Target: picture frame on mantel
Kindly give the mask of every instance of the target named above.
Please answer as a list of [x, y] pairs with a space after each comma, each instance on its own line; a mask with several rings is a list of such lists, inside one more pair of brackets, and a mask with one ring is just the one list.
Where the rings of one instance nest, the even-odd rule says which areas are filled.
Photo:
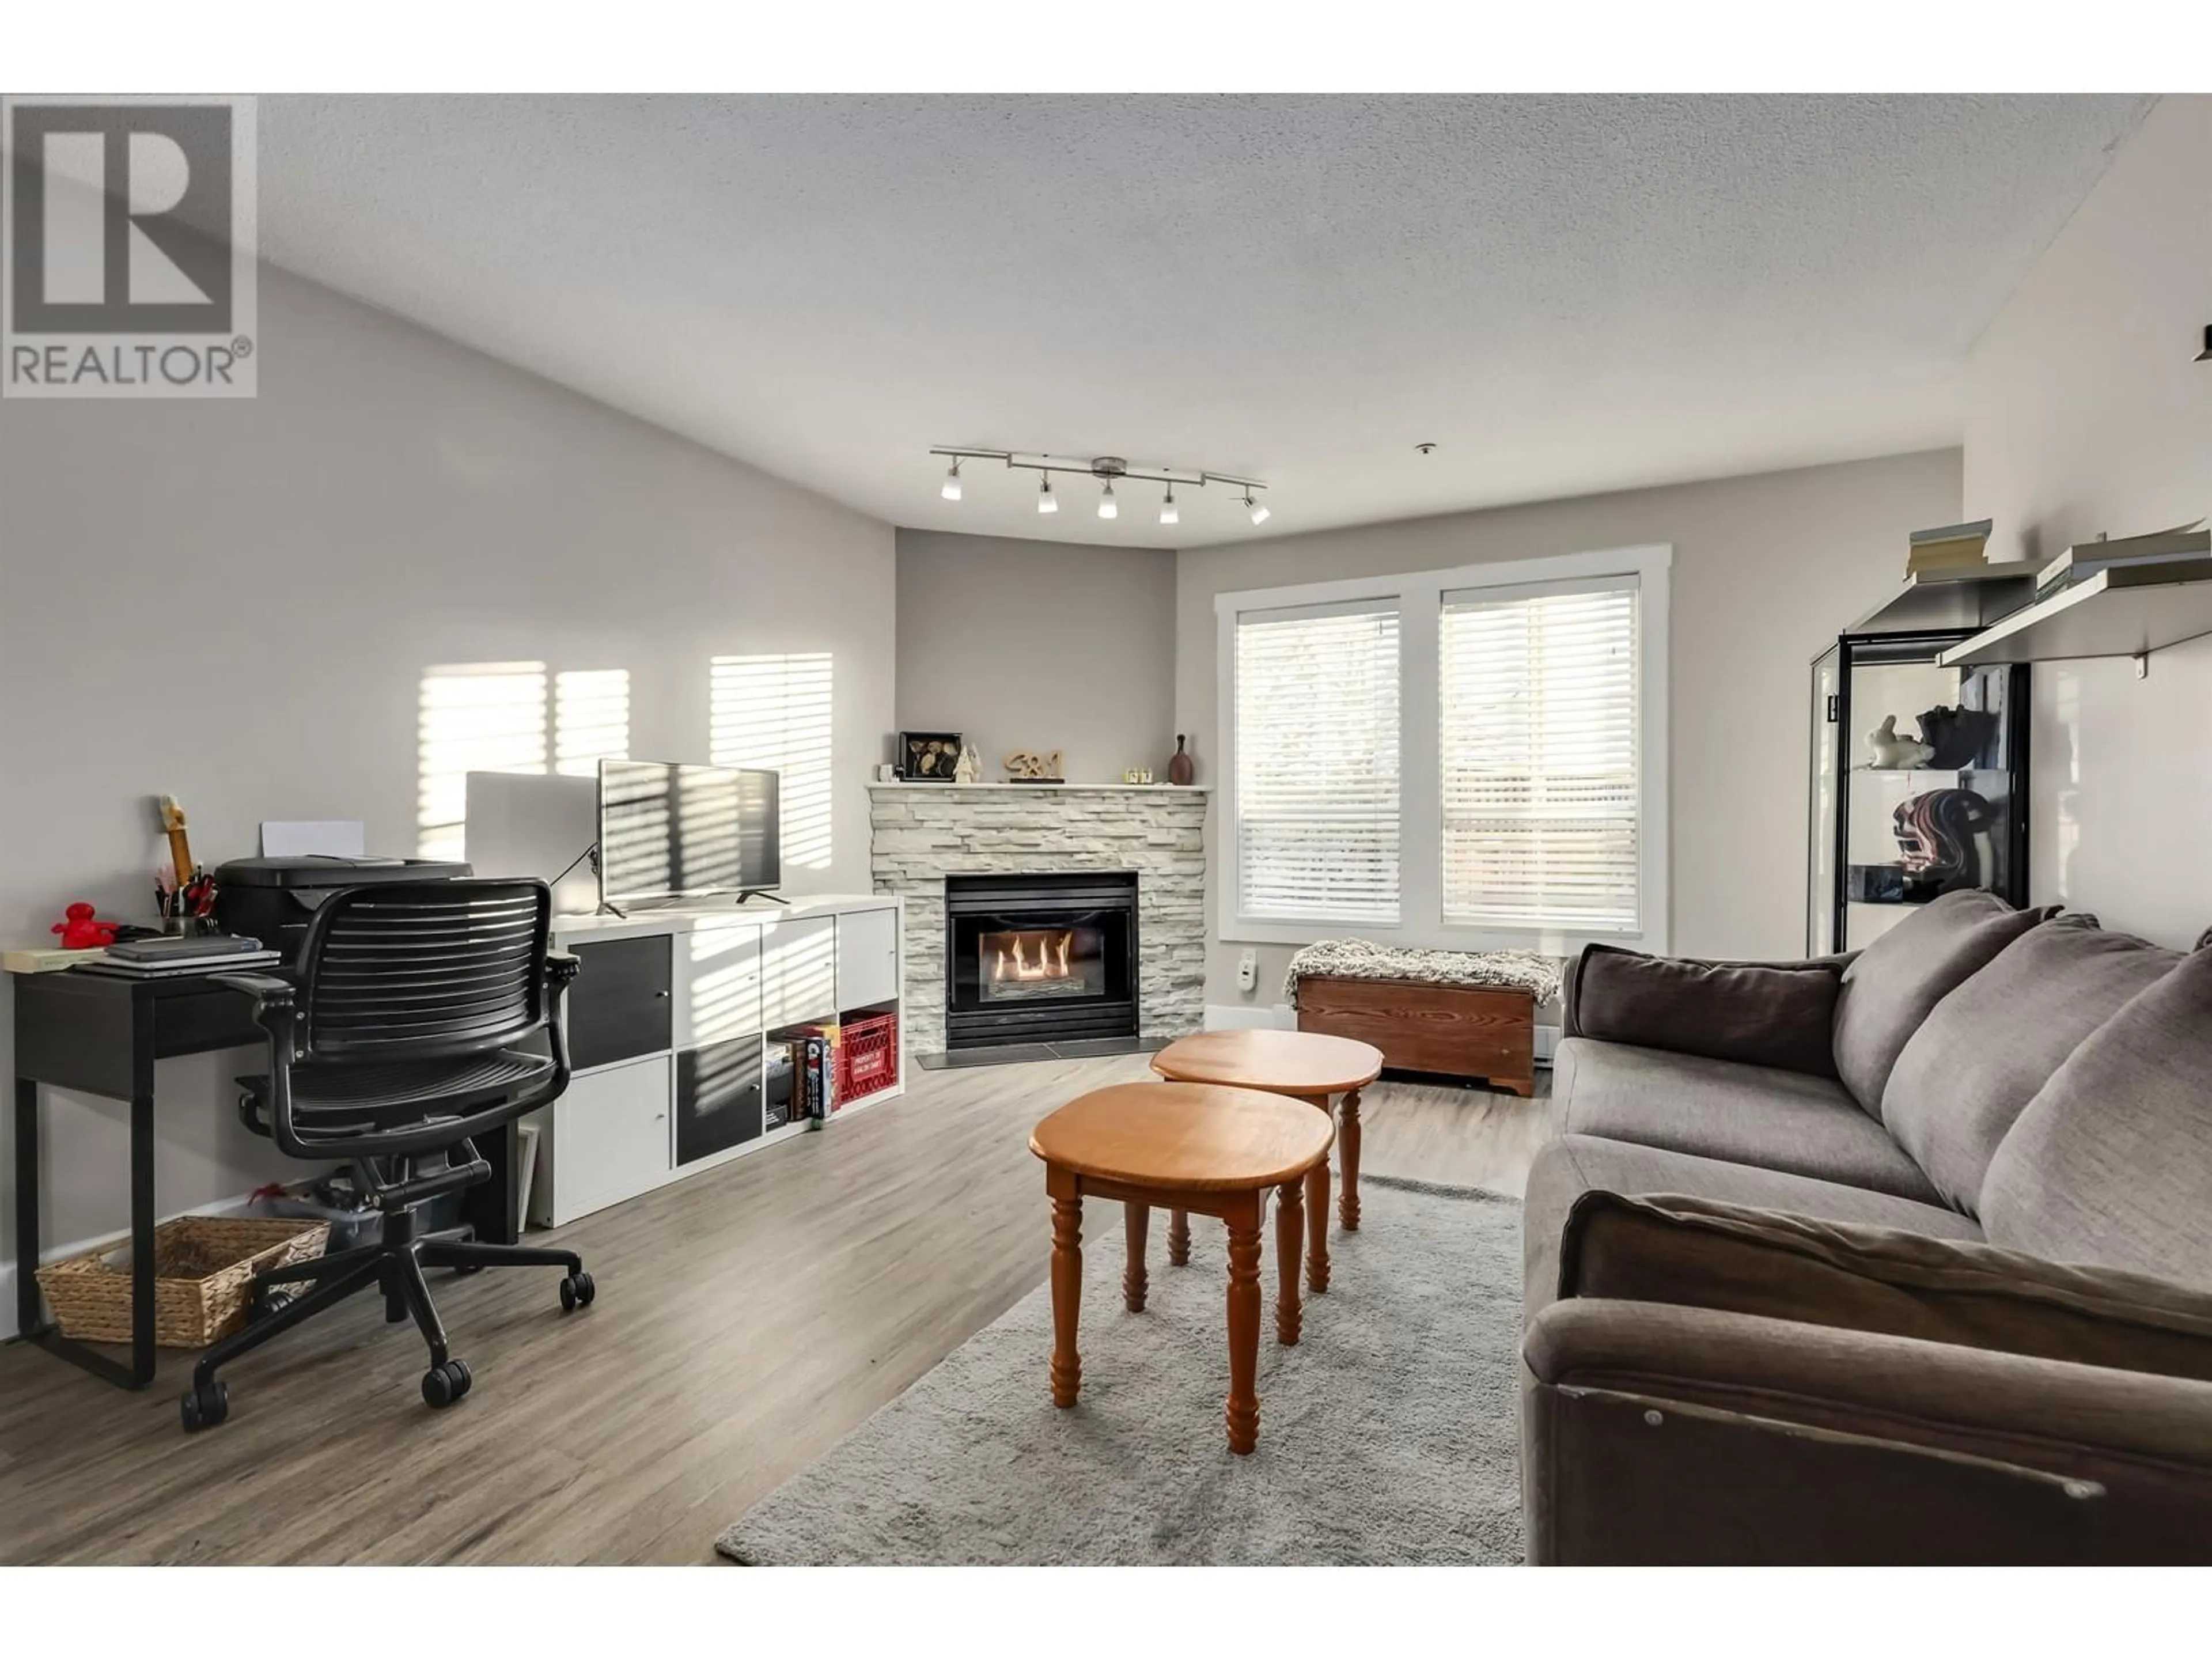
[[915, 731], [901, 731], [898, 739], [898, 765], [904, 780], [910, 782], [952, 783], [962, 749], [962, 733], [957, 732]]

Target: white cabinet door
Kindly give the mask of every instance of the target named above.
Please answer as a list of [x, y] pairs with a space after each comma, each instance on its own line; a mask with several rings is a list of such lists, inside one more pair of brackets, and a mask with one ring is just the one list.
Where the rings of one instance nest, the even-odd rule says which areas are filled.
[[836, 917], [836, 1000], [842, 1012], [897, 999], [902, 994], [899, 979], [897, 914], [896, 908], [847, 912]]
[[688, 933], [676, 933], [674, 1047], [680, 1051], [756, 1034], [763, 1030], [762, 992], [762, 925], [757, 922], [702, 922]]
[[667, 1181], [672, 1166], [672, 1076], [670, 1058], [660, 1056], [574, 1077], [566, 1092], [554, 1103], [550, 1170], [550, 1220], [556, 1226], [650, 1189]]
[[836, 979], [836, 917], [823, 916], [768, 921], [763, 927], [761, 946], [762, 1029], [772, 1030], [795, 1023], [834, 1020], [839, 1012]]

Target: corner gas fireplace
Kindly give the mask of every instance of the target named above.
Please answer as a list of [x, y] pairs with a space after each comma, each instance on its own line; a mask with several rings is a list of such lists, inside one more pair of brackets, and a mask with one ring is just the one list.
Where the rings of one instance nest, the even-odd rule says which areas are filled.
[[948, 876], [945, 884], [947, 947], [946, 1048], [951, 1049], [1068, 1040], [1132, 1036], [1137, 1035], [1137, 876], [1133, 872]]

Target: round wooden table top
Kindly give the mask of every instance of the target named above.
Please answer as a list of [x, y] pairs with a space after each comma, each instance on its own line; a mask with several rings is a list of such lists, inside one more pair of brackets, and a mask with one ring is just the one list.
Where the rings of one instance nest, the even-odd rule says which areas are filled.
[[1368, 1043], [1328, 1035], [1271, 1029], [1206, 1031], [1175, 1040], [1152, 1058], [1152, 1068], [1164, 1078], [1184, 1082], [1226, 1085], [1304, 1095], [1334, 1094], [1363, 1088], [1378, 1079], [1384, 1060], [1380, 1051]]
[[1031, 1133], [1030, 1150], [1048, 1164], [1100, 1179], [1166, 1190], [1237, 1191], [1280, 1185], [1299, 1177], [1325, 1158], [1334, 1137], [1333, 1122], [1301, 1102], [1247, 1089], [1167, 1082], [1112, 1085], [1079, 1097], [1046, 1117]]

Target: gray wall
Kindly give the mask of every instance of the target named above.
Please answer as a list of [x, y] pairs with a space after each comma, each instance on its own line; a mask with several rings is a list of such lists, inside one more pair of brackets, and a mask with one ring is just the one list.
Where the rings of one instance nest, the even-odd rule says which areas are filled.
[[1062, 750], [1066, 776], [1078, 781], [1118, 781], [1129, 767], [1150, 766], [1161, 779], [1173, 746], [1176, 556], [1170, 550], [1102, 547], [901, 529], [896, 538], [898, 564], [896, 713], [901, 728], [960, 730], [976, 744], [985, 781], [1001, 779], [1003, 757], [1012, 750]]
[[[1898, 585], [1911, 529], [1950, 521], [1960, 506], [1960, 455], [1948, 450], [1184, 551], [1178, 556], [1177, 726], [1194, 734], [1200, 783], [1213, 781], [1218, 733], [1214, 596], [1219, 592], [1661, 543], [1674, 545], [1670, 612], [1671, 943], [1678, 953], [1781, 957], [1802, 953], [1805, 936], [1808, 662], [1825, 642]], [[1251, 996], [1233, 983], [1239, 943], [1214, 939], [1208, 951], [1208, 1004], [1278, 1004], [1290, 946], [1256, 945], [1261, 975]]]
[[[2212, 97], [2169, 96], [2155, 107], [1974, 349], [1970, 361], [1965, 459], [1966, 509], [1996, 520], [1998, 550], [2046, 558], [2102, 531], [2118, 538], [2195, 520], [2212, 511], [2212, 363], [2194, 362], [2212, 315]], [[2034, 897], [2094, 910], [2109, 925], [2185, 947], [2212, 921], [2212, 639], [2200, 639], [2153, 656], [2143, 681], [2124, 659], [2038, 664], [2031, 781], [2031, 886]]]
[[[895, 550], [890, 528], [323, 289], [265, 270], [260, 292], [261, 396], [252, 402], [0, 404], [0, 938], [42, 941], [64, 902], [82, 896], [112, 916], [145, 917], [152, 870], [165, 856], [145, 797], [173, 792], [190, 811], [195, 854], [208, 865], [252, 851], [261, 818], [364, 817], [372, 850], [411, 852], [417, 840], [420, 678], [433, 665], [541, 660], [551, 670], [628, 670], [632, 753], [705, 760], [710, 751], [709, 659], [717, 654], [801, 653], [827, 654], [831, 675], [827, 864], [787, 872], [794, 889], [864, 890], [869, 883], [866, 777], [893, 726]], [[238, 1125], [224, 1079], [240, 1067], [235, 1054], [164, 1066], [158, 1201], [166, 1214], [233, 1197], [286, 1166]], [[49, 1246], [117, 1231], [126, 1222], [125, 1114], [108, 1103], [58, 1099], [49, 1106], [45, 1175]], [[0, 1074], [13, 1045], [0, 1026]]]

